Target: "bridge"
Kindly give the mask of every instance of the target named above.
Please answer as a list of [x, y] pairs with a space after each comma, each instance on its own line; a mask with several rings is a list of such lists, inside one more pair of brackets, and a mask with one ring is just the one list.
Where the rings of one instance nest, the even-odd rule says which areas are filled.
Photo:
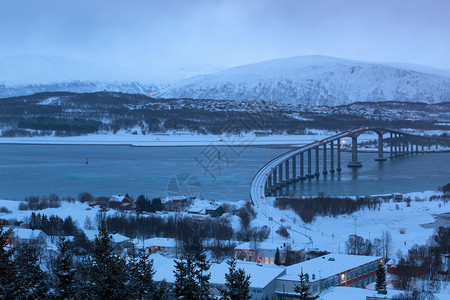
[[[267, 195], [283, 186], [302, 180], [317, 178], [322, 174], [332, 173], [341, 171], [341, 139], [351, 137], [351, 144], [352, 160], [348, 162], [347, 167], [356, 168], [362, 167], [362, 163], [358, 159], [358, 136], [368, 131], [375, 132], [378, 137], [378, 154], [375, 160], [380, 162], [387, 161], [383, 150], [386, 142], [389, 146], [389, 156], [392, 160], [397, 157], [432, 151], [432, 147], [438, 148], [439, 145], [449, 147], [450, 145], [450, 138], [430, 136], [423, 136], [386, 128], [370, 127], [362, 127], [334, 135], [322, 140], [314, 142], [292, 150], [276, 157], [263, 166], [256, 174], [252, 181], [250, 189], [250, 197], [254, 205], [259, 208]], [[321, 159], [319, 153], [322, 148], [322, 170], [319, 169]], [[328, 167], [327, 155], [330, 154], [330, 164]], [[315, 156], [312, 160], [312, 152], [315, 152]], [[315, 164], [315, 169], [313, 173], [313, 164]], [[390, 135], [385, 139], [386, 134]]]

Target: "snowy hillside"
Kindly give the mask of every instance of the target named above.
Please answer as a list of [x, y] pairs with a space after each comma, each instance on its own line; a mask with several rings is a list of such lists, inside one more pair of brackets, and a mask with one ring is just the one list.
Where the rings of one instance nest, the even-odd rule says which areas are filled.
[[216, 66], [208, 65], [189, 65], [179, 66], [155, 65], [144, 62], [134, 64], [106, 63], [98, 61], [90, 61], [66, 57], [37, 55], [20, 55], [8, 57], [0, 57], [0, 98], [29, 95], [34, 93], [43, 92], [63, 91], [83, 93], [103, 91], [139, 94], [146, 94], [168, 85], [172, 82], [207, 72], [210, 73], [223, 69]]
[[[157, 93], [156, 97], [173, 98], [217, 99], [252, 100], [263, 100], [276, 101], [281, 103], [298, 104], [313, 106], [320, 105], [342, 105], [360, 101], [397, 101], [434, 103], [450, 101], [450, 77], [444, 72], [425, 73], [404, 65], [370, 63], [320, 56], [302, 56], [257, 63], [233, 68], [208, 75], [198, 76], [178, 82], [172, 86]], [[431, 72], [433, 68], [423, 68]]]
[[46, 83], [34, 84], [0, 84], [0, 98], [30, 95], [42, 92], [64, 92], [87, 93], [106, 91], [113, 92], [118, 92], [134, 94], [148, 94], [149, 92], [157, 90], [159, 86], [151, 84], [147, 85], [137, 82], [113, 82], [91, 81], [69, 81], [65, 82]]

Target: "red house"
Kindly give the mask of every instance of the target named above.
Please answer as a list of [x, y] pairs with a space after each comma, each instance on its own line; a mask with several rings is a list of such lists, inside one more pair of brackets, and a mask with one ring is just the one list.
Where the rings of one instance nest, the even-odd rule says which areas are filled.
[[110, 208], [112, 209], [121, 210], [135, 210], [135, 205], [133, 201], [127, 197], [125, 196], [121, 196], [120, 194], [118, 195], [114, 195], [110, 198], [108, 203]]

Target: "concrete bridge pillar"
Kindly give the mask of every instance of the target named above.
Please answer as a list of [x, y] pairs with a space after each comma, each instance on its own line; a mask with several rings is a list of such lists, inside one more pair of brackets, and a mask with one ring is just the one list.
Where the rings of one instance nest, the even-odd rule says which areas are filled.
[[281, 185], [283, 181], [283, 165], [282, 163], [278, 166], [279, 170], [279, 174], [278, 172], [279, 177], [278, 179], [278, 183]]
[[402, 138], [402, 156], [405, 156], [407, 151], [405, 150], [407, 149], [406, 146], [406, 138], [404, 135]]
[[315, 157], [316, 163], [316, 167], [315, 171], [316, 169], [315, 176], [318, 177], [319, 177], [320, 173], [319, 168], [319, 147], [316, 147], [315, 150]]
[[300, 175], [299, 179], [302, 180], [306, 179], [306, 176], [304, 174], [304, 152], [301, 152], [300, 155]]
[[334, 165], [334, 141], [331, 141], [330, 148], [330, 165], [331, 163], [330, 169], [330, 173], [334, 173], [335, 172]]
[[415, 145], [416, 147], [415, 153], [418, 154], [419, 152], [419, 144], [417, 140]]
[[383, 138], [383, 133], [381, 132], [379, 133], [378, 134], [378, 157], [374, 159], [377, 161], [386, 161], [386, 158], [383, 157], [384, 150], [383, 147], [384, 143]]
[[395, 148], [394, 153], [395, 151], [395, 157], [398, 157], [399, 155], [399, 136], [398, 134], [394, 134], [395, 138], [394, 136], [395, 142]]
[[289, 164], [289, 160], [288, 158], [285, 162], [285, 182], [289, 182], [290, 180], [290, 171]]
[[399, 136], [399, 156], [404, 156], [405, 145], [404, 144], [404, 137], [400, 135]]
[[394, 133], [390, 132], [390, 158], [393, 158], [394, 157], [393, 148], [393, 144], [394, 142], [393, 138], [393, 134]]
[[292, 179], [293, 181], [297, 181], [297, 171], [296, 167], [297, 169], [296, 162], [296, 156], [293, 156], [292, 159]]
[[338, 139], [337, 142], [337, 169], [335, 169], [339, 172], [341, 172], [341, 143], [340, 139]]
[[326, 175], [328, 173], [327, 168], [327, 147], [325, 143], [323, 146], [323, 174]]
[[271, 176], [272, 182], [272, 186], [275, 187], [276, 185], [276, 177], [277, 179], [276, 167], [272, 172]]
[[423, 154], [424, 151], [424, 144], [422, 141], [421, 148]]
[[308, 152], [308, 174], [305, 176], [308, 178], [312, 178], [315, 176], [312, 173], [312, 160], [311, 149], [309, 149]]
[[357, 152], [357, 136], [352, 136], [352, 161], [348, 163], [347, 167], [357, 168], [362, 167], [362, 165], [360, 161], [358, 161]]
[[406, 137], [406, 142], [405, 140], [406, 148], [406, 155], [409, 155], [410, 153], [410, 141], [409, 137]]

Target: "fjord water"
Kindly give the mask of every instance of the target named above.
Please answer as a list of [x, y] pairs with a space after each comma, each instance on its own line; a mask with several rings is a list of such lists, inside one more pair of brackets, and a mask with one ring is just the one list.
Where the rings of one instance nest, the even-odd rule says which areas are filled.
[[[224, 201], [246, 200], [249, 196], [249, 187], [253, 176], [267, 161], [289, 150], [287, 148], [241, 147], [140, 147], [118, 146], [68, 145], [10, 145], [2, 144], [0, 148], [0, 199], [12, 199], [21, 200], [26, 196], [54, 193], [60, 196], [69, 196], [76, 197], [80, 192], [87, 191], [96, 196], [128, 193], [135, 197], [142, 194], [152, 197], [166, 197], [169, 190], [173, 191], [173, 185], [168, 187], [170, 181], [175, 182], [180, 189], [180, 193], [190, 193], [190, 183], [185, 180], [201, 184], [202, 197]], [[437, 153], [412, 155], [380, 163], [374, 161], [376, 153], [360, 153], [359, 158], [363, 164], [362, 169], [350, 169], [345, 166], [350, 159], [350, 153], [342, 152], [342, 172], [323, 176], [319, 178], [297, 183], [284, 190], [282, 194], [315, 195], [320, 192], [330, 195], [360, 195], [431, 190], [450, 182], [450, 153]], [[193, 180], [185, 175], [194, 175], [199, 180]], [[86, 165], [86, 155], [89, 161]]]

